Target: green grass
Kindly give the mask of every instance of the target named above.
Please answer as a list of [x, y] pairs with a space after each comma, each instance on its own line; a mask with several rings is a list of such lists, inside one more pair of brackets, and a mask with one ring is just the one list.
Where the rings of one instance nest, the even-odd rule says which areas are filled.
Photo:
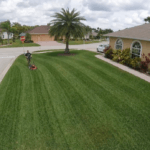
[[150, 87], [149, 83], [123, 71], [109, 64], [98, 59], [94, 56], [96, 53], [85, 51], [70, 51], [77, 54], [74, 56], [58, 56], [59, 53], [63, 52], [56, 52], [37, 54], [33, 54], [34, 61], [38, 68], [37, 70], [33, 71], [28, 69], [25, 57], [22, 55], [18, 57], [4, 78], [0, 85], [0, 150], [68, 150], [125, 150], [149, 150], [150, 144], [150, 93], [149, 91]]
[[[87, 41], [84, 42], [83, 40], [77, 41], [71, 41], [70, 39], [69, 44], [70, 45], [75, 45], [86, 44], [99, 43], [101, 42], [99, 40]], [[56, 42], [63, 43], [63, 41], [62, 41], [58, 41]]]
[[[22, 42], [18, 39], [16, 40], [14, 41], [16, 42], [12, 42], [12, 40], [9, 41], [13, 44], [11, 45], [4, 46], [0, 45], [0, 48], [4, 48], [15, 47], [23, 47], [23, 46]], [[24, 47], [28, 47], [37, 46], [41, 46], [39, 44], [35, 43], [24, 43]], [[5, 45], [5, 44], [7, 40], [4, 40], [3, 44]]]

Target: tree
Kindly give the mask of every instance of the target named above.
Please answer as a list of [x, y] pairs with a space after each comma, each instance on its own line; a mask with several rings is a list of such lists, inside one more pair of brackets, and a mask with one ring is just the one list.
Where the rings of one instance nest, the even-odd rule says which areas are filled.
[[76, 10], [74, 9], [71, 11], [69, 11], [69, 8], [65, 10], [66, 9], [62, 8], [60, 13], [55, 13], [52, 17], [56, 18], [54, 19], [50, 22], [50, 27], [51, 25], [49, 32], [50, 36], [54, 36], [61, 37], [61, 36], [65, 37], [66, 42], [66, 46], [65, 53], [69, 53], [69, 41], [71, 36], [75, 38], [79, 38], [78, 37], [82, 38], [84, 35], [84, 26], [85, 26], [82, 22], [81, 24], [81, 20], [86, 20], [85, 18], [80, 16], [80, 12], [76, 12]]
[[150, 17], [148, 15], [148, 17], [144, 19], [145, 23], [147, 22], [150, 23]]
[[30, 41], [31, 39], [31, 35], [28, 33], [26, 33], [25, 40]]
[[10, 33], [12, 33], [16, 31], [16, 29], [15, 28], [11, 26], [11, 22], [8, 20], [4, 22], [3, 21], [0, 25], [0, 29], [1, 28], [5, 31], [7, 32], [8, 38], [8, 45], [9, 43], [9, 37]]
[[98, 36], [100, 37], [104, 36], [102, 35], [104, 34], [112, 33], [114, 31], [111, 29], [104, 29], [104, 30], [100, 28], [99, 33], [98, 31]]
[[85, 26], [84, 29], [84, 33], [86, 37], [87, 40], [87, 35], [92, 33], [92, 30], [90, 26]]
[[11, 31], [13, 34], [13, 42], [15, 42], [15, 37], [17, 33], [18, 32], [16, 27], [13, 27], [12, 26]]

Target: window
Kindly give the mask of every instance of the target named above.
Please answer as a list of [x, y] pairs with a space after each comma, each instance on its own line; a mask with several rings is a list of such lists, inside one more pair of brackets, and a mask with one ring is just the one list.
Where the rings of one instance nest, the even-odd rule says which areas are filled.
[[123, 43], [121, 39], [117, 39], [116, 43], [116, 47], [114, 47], [118, 50], [121, 49], [122, 51]]
[[4, 39], [4, 34], [3, 37]]
[[131, 49], [132, 58], [136, 57], [140, 57], [141, 52], [142, 48], [141, 44], [139, 44], [141, 43], [137, 41], [133, 43]]

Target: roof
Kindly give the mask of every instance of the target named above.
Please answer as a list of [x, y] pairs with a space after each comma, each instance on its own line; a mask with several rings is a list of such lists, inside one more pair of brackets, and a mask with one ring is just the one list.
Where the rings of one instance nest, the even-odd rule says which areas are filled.
[[36, 27], [28, 32], [28, 33], [33, 34], [48, 34], [49, 32], [50, 26], [45, 25], [41, 25], [41, 26]]
[[97, 34], [95, 31], [92, 31], [92, 35], [95, 36], [97, 36], [98, 32]]
[[103, 35], [105, 36], [110, 37], [118, 37], [123, 38], [136, 39], [141, 40], [150, 41], [150, 23], [146, 23], [146, 24], [141, 25], [130, 28], [129, 28], [115, 32], [107, 34]]
[[18, 36], [26, 36], [26, 33], [22, 33]]

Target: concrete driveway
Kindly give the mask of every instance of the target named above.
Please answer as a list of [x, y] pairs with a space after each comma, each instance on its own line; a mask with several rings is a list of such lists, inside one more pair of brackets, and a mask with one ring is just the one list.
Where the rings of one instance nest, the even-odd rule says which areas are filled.
[[[9, 69], [12, 64], [18, 56], [24, 53], [28, 50], [31, 52], [36, 51], [42, 50], [59, 49], [65, 49], [65, 44], [58, 43], [55, 41], [53, 42], [47, 42], [49, 43], [43, 42], [40, 44], [43, 46], [35, 47], [26, 47], [22, 48], [24, 47], [12, 48], [0, 48], [0, 82], [1, 82], [3, 78]], [[108, 44], [108, 42], [106, 41], [104, 42], [91, 44], [75, 45], [70, 45], [69, 48], [71, 49], [75, 49], [79, 50], [83, 49], [91, 51], [96, 52], [96, 49], [99, 44]]]
[[36, 43], [42, 46], [60, 46], [65, 45], [60, 43], [59, 43], [55, 41], [40, 41]]

